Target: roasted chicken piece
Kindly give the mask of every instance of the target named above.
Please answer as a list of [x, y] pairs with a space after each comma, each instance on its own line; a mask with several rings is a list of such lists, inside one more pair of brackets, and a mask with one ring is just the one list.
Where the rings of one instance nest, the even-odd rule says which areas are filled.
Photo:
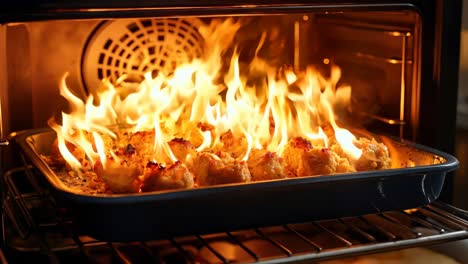
[[388, 149], [385, 144], [377, 142], [375, 139], [359, 138], [354, 144], [363, 151], [361, 156], [354, 164], [357, 171], [363, 171], [374, 170], [387, 169], [391, 167], [391, 160]]
[[200, 123], [188, 122], [183, 122], [181, 127], [180, 130], [175, 132], [174, 136], [179, 138], [183, 138], [186, 140], [190, 141], [192, 145], [196, 148], [198, 147], [203, 143], [204, 139], [203, 133], [206, 132], [211, 132], [214, 128], [213, 126], [208, 124], [199, 122]]
[[168, 143], [173, 153], [177, 159], [178, 160], [184, 162], [188, 158], [193, 158], [196, 156], [196, 152], [195, 148], [191, 143], [191, 142], [181, 138], [175, 138]]
[[140, 165], [141, 163], [129, 160], [122, 158], [112, 156], [108, 156], [104, 164], [103, 165], [99, 159], [93, 167], [95, 173], [105, 182], [114, 193], [132, 193], [139, 192], [140, 181], [139, 176], [143, 175], [143, 167]]
[[353, 167], [349, 164], [348, 160], [339, 156], [333, 151], [331, 149], [323, 148], [313, 148], [312, 144], [307, 139], [301, 138], [294, 138], [289, 143], [282, 155], [283, 160], [286, 167], [289, 172], [299, 177], [303, 176], [320, 175], [349, 172], [354, 171]]
[[192, 171], [196, 179], [199, 186], [217, 185], [221, 184], [236, 183], [248, 182], [252, 179], [246, 162], [238, 161], [234, 159], [227, 153], [220, 153], [218, 156], [211, 153], [202, 152], [197, 154], [193, 162]]
[[217, 150], [217, 151], [221, 152], [225, 152], [229, 153], [230, 157], [237, 158], [241, 157], [246, 154], [247, 148], [247, 143], [245, 138], [243, 137], [239, 137], [234, 135], [231, 130], [229, 130], [221, 135], [220, 138], [220, 142], [222, 143]]
[[148, 162], [148, 163], [145, 169], [143, 183], [140, 189], [144, 192], [175, 189], [179, 189], [194, 188], [194, 181], [193, 174], [189, 171], [187, 167], [180, 162], [175, 163], [169, 167], [164, 167], [156, 163]]
[[[354, 142], [355, 146], [362, 150], [362, 156], [357, 160], [351, 160], [351, 163], [357, 171], [363, 171], [385, 169], [391, 168], [391, 160], [390, 155], [388, 149], [386, 145], [378, 142], [374, 139], [360, 138]], [[347, 158], [347, 156], [339, 144], [333, 144], [331, 147], [340, 157]]]
[[249, 158], [247, 162], [248, 166], [251, 176], [251, 181], [258, 181], [278, 179], [284, 178], [288, 177], [282, 163], [282, 159], [275, 153], [271, 152], [261, 149], [255, 149], [250, 152]]
[[[152, 159], [153, 153], [153, 148], [155, 140], [155, 138], [154, 131], [140, 131], [142, 132], [138, 132], [130, 134], [128, 140], [126, 140], [126, 142], [134, 147], [135, 151], [139, 157], [146, 161]], [[125, 146], [127, 145], [126, 143]]]
[[132, 144], [128, 144], [124, 147], [122, 147], [117, 150], [116, 154], [120, 156], [128, 156], [130, 157], [136, 154], [136, 149]]

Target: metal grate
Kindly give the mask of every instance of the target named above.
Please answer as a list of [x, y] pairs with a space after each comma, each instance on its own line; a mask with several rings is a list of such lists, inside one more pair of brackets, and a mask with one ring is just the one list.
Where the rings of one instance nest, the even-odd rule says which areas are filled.
[[114, 84], [122, 75], [127, 74], [127, 81], [141, 82], [145, 73], [150, 72], [155, 76], [161, 71], [167, 74], [171, 73], [175, 66], [202, 56], [204, 40], [198, 30], [203, 23], [200, 19], [188, 18], [133, 19], [110, 20], [100, 24], [90, 37], [83, 54], [82, 69], [83, 78], [89, 91], [95, 91], [99, 86], [102, 79], [107, 78]]
[[165, 240], [127, 243], [109, 243], [96, 240], [80, 233], [68, 219], [66, 209], [57, 207], [45, 188], [39, 181], [31, 185], [29, 179], [39, 179], [32, 169], [18, 168], [7, 172], [4, 176], [6, 192], [3, 202], [5, 225], [3, 231], [3, 239], [10, 256], [18, 258], [34, 256], [36, 260], [57, 263], [82, 263], [86, 262], [99, 263], [219, 263], [240, 262], [281, 263], [331, 259], [335, 258], [431, 244], [439, 242], [468, 238], [468, 213], [439, 202], [420, 208], [404, 211], [395, 211], [362, 216], [261, 228], [214, 234], [202, 234]]

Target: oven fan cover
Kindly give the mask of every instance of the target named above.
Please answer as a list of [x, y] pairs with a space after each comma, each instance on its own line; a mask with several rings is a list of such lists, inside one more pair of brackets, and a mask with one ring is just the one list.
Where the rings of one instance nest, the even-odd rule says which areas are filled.
[[201, 56], [203, 51], [203, 38], [197, 29], [204, 23], [196, 18], [159, 18], [155, 19], [130, 19], [107, 21], [100, 24], [94, 31], [89, 38], [82, 57], [81, 70], [84, 85], [90, 93], [99, 87], [102, 79], [109, 79], [113, 84], [125, 73], [127, 82], [141, 82], [145, 73], [152, 72], [153, 76], [160, 71], [170, 73], [174, 70], [175, 66]]

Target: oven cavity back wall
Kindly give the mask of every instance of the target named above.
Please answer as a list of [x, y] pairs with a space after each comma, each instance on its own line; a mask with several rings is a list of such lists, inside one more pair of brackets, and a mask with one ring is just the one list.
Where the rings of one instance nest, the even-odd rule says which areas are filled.
[[[243, 25], [236, 37], [245, 59], [252, 56], [264, 31], [268, 36], [260, 54], [277, 65], [303, 69], [308, 65], [313, 65], [328, 74], [332, 65], [338, 65], [342, 70], [341, 82], [352, 85], [352, 105], [347, 110], [342, 120], [350, 120], [353, 125], [361, 124], [373, 130], [415, 140], [418, 131], [420, 87], [419, 83], [420, 37], [421, 30], [420, 17], [416, 11], [410, 8], [404, 11], [389, 11], [367, 12], [358, 11], [338, 12], [312, 12], [255, 16], [235, 16]], [[217, 17], [152, 17], [124, 19], [59, 20], [27, 23], [18, 25], [8, 25], [1, 27], [11, 42], [24, 44], [7, 46], [8, 60], [6, 86], [8, 105], [14, 105], [23, 110], [10, 112], [5, 108], [6, 131], [15, 131], [20, 129], [45, 127], [49, 118], [68, 108], [58, 92], [59, 82], [64, 73], [68, 72], [67, 84], [78, 96], [85, 98], [87, 93], [93, 93], [99, 86], [100, 79], [107, 77], [114, 82], [123, 74], [127, 74], [127, 80], [141, 81], [143, 73], [149, 71], [155, 74], [160, 70], [169, 71], [175, 64], [203, 55], [203, 49], [211, 46], [200, 37], [197, 29], [201, 23], [208, 23]]]

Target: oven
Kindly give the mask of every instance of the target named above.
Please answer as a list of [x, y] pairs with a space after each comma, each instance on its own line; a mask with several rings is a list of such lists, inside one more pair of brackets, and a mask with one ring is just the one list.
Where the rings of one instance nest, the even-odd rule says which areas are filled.
[[[221, 1], [97, 1], [69, 1], [65, 3], [50, 1], [18, 1], [0, 12], [0, 87], [2, 203], [2, 261], [21, 262], [32, 258], [40, 262], [122, 263], [192, 263], [262, 262], [273, 263], [325, 261], [353, 256], [435, 245], [431, 249], [448, 254], [447, 248], [466, 250], [468, 233], [468, 213], [451, 205], [454, 189], [455, 149], [456, 112], [461, 11], [461, 1], [384, 1], [255, 1], [251, 2]], [[216, 77], [205, 85], [208, 91], [214, 82], [222, 80], [226, 86], [244, 83], [254, 86], [264, 80], [263, 74], [273, 67], [275, 78], [284, 79], [289, 89], [300, 90], [290, 78], [297, 78], [312, 65], [326, 87], [334, 87], [334, 110], [342, 122], [352, 127], [393, 138], [411, 146], [440, 153], [449, 164], [415, 170], [397, 170], [398, 180], [389, 180], [385, 169], [375, 174], [382, 181], [368, 182], [358, 174], [350, 173], [357, 181], [348, 182], [345, 173], [331, 181], [279, 183], [258, 184], [253, 187], [226, 187], [230, 194], [223, 194], [224, 187], [189, 197], [191, 203], [181, 195], [154, 201], [149, 198], [132, 204], [125, 195], [117, 197], [118, 202], [75, 196], [57, 197], [55, 185], [42, 165], [37, 149], [48, 148], [52, 141], [44, 141], [42, 131], [51, 125], [51, 116], [59, 120], [61, 111], [70, 111], [71, 98], [88, 98], [99, 94], [103, 80], [131, 89], [148, 79], [176, 75], [177, 67], [204, 57], [207, 53], [213, 54], [207, 72], [214, 68], [228, 73], [222, 78]], [[233, 78], [235, 72], [249, 71], [251, 79]], [[188, 91], [183, 103], [201, 103]], [[149, 211], [158, 209], [174, 218], [165, 218]], [[241, 104], [234, 112], [242, 113], [249, 105]], [[251, 111], [237, 122], [255, 118]], [[157, 104], [162, 105], [171, 100], [162, 98]], [[278, 199], [278, 194], [293, 198]], [[153, 231], [160, 225], [165, 231]], [[246, 203], [251, 203], [250, 208], [241, 208]], [[139, 108], [134, 101], [130, 108]], [[414, 153], [399, 159], [414, 157]], [[219, 210], [219, 215], [208, 210]], [[212, 206], [206, 210], [205, 202]]]

